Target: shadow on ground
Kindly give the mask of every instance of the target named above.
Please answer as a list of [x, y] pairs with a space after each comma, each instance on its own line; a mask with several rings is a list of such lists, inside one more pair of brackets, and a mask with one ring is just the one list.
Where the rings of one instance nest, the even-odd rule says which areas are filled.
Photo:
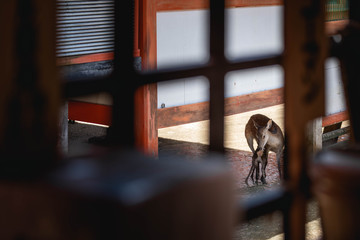
[[[280, 183], [276, 162], [276, 158], [275, 154], [270, 154], [269, 157], [267, 169], [267, 179], [268, 184], [264, 185], [263, 184], [246, 186], [244, 181], [251, 167], [251, 152], [233, 149], [226, 149], [226, 160], [229, 164], [235, 181], [238, 195], [240, 199], [255, 197], [255, 196], [260, 195], [265, 191], [270, 191], [280, 186], [281, 182]], [[237, 226], [234, 235], [233, 240], [244, 239], [250, 240], [253, 239], [283, 239], [282, 231], [283, 227], [283, 220], [281, 212], [275, 212], [272, 214], [266, 215], [245, 223], [242, 223]], [[196, 160], [207, 155], [208, 145], [197, 143], [161, 138], [159, 138], [159, 157], [170, 155], [180, 155], [189, 160]], [[314, 199], [308, 202], [307, 221], [309, 223], [319, 219], [319, 211], [317, 202]], [[319, 230], [319, 221], [317, 221], [314, 226], [316, 227], [310, 226], [307, 232], [307, 239], [314, 240], [321, 238], [321, 230]]]
[[[265, 191], [270, 191], [280, 185], [276, 164], [275, 155], [269, 154], [269, 161], [267, 169], [267, 180], [268, 184], [248, 187], [245, 185], [244, 180], [251, 166], [251, 153], [247, 151], [243, 151], [234, 149], [226, 149], [226, 160], [230, 166], [240, 198], [250, 198]], [[233, 240], [244, 239], [248, 240], [255, 239], [282, 239], [281, 235], [283, 222], [281, 212], [276, 212], [272, 214], [260, 217], [249, 222], [239, 224], [235, 230]], [[93, 137], [100, 137], [106, 135], [106, 128], [95, 126], [76, 123], [74, 124], [69, 124], [69, 155], [77, 155], [89, 151], [94, 151], [95, 146], [88, 141]], [[208, 145], [197, 143], [167, 139], [163, 138], [159, 138], [159, 158], [168, 155], [179, 155], [189, 160], [196, 160], [207, 155], [208, 150]], [[310, 222], [319, 218], [319, 213], [316, 201], [309, 201], [307, 221]], [[306, 239], [314, 240], [319, 238], [319, 234], [313, 234], [314, 237], [309, 237]]]

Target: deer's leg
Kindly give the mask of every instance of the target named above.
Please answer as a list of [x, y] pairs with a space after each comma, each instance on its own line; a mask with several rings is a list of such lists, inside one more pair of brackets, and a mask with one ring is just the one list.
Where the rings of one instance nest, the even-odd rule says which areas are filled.
[[256, 185], [258, 185], [259, 175], [259, 164], [256, 160], [256, 163], [253, 165], [255, 165], [256, 175], [256, 183], [255, 181]]
[[[259, 163], [257, 161], [253, 161], [253, 169], [251, 175], [252, 183], [257, 185], [258, 181], [259, 177], [258, 179], [258, 175]], [[254, 173], [255, 175], [255, 181], [254, 178]]]
[[261, 171], [262, 169], [262, 175], [261, 180], [263, 184], [267, 184], [266, 179], [266, 169], [268, 161], [268, 154], [269, 150], [266, 148], [262, 157], [261, 158], [261, 163], [262, 161], [261, 167], [262, 165]]
[[253, 165], [251, 174], [251, 178], [253, 185], [255, 183], [254, 179], [254, 175], [255, 167], [254, 162]]
[[254, 183], [253, 175], [254, 171], [255, 166], [254, 168], [254, 162], [251, 167], [248, 175], [245, 180], [246, 185], [249, 186], [248, 183], [248, 179], [250, 176], [251, 174], [252, 181]]

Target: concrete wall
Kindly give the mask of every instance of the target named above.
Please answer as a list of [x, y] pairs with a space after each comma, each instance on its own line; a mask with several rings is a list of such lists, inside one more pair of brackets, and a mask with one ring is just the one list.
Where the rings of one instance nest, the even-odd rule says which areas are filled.
[[[157, 13], [157, 47], [158, 69], [162, 68], [192, 64], [199, 64], [204, 63], [209, 59], [208, 24], [208, 10], [195, 10], [193, 11], [183, 11], [161, 12]], [[226, 10], [226, 45], [225, 47], [226, 55], [230, 60], [235, 58], [268, 53], [281, 52], [283, 48], [282, 35], [282, 6], [272, 6], [270, 7], [234, 8]], [[260, 69], [229, 73], [226, 77], [226, 97], [236, 96], [259, 91], [276, 88], [283, 86], [283, 76], [281, 68], [277, 66], [273, 66]], [[200, 77], [191, 80], [185, 79], [158, 84], [158, 108], [163, 104], [167, 107], [189, 104], [208, 100], [208, 91], [209, 83], [205, 77]]]
[[[157, 12], [157, 56], [159, 69], [190, 64], [202, 64], [209, 60], [208, 23], [209, 15], [208, 10], [193, 10], [190, 11]], [[232, 60], [237, 58], [268, 53], [279, 53], [283, 51], [283, 6], [264, 7], [232, 8], [226, 10], [226, 41], [225, 52], [228, 59]], [[228, 73], [225, 82], [225, 97], [231, 97], [266, 90], [283, 87], [283, 72], [281, 66], [271, 66], [255, 69]], [[190, 79], [184, 79], [162, 83], [158, 83], [158, 107], [164, 106], [169, 107], [207, 101], [209, 98], [208, 93], [209, 83], [205, 77], [202, 76]], [[331, 58], [326, 64], [326, 95], [327, 99], [326, 110], [327, 114], [336, 113], [345, 109], [338, 62]]]

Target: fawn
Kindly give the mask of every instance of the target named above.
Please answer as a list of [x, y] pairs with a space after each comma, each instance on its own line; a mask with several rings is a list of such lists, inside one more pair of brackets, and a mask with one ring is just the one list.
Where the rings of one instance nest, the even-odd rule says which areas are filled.
[[[261, 163], [261, 174], [262, 172], [261, 180], [263, 184], [266, 184], [266, 179], [265, 181], [266, 176], [265, 167], [266, 169], [267, 161], [267, 157], [263, 156], [263, 150], [262, 150], [258, 147], [254, 152], [252, 158], [252, 165], [250, 169], [249, 173], [245, 180], [246, 185], [249, 186], [248, 184], [248, 180], [250, 176], [253, 183], [253, 184], [256, 183], [256, 185], [258, 184], [259, 176], [259, 166]], [[256, 169], [256, 181], [254, 181], [254, 180], [253, 176]]]

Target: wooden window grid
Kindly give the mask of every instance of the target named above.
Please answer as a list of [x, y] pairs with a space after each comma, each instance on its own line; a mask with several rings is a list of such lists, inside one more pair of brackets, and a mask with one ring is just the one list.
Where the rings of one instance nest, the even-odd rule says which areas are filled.
[[[134, 102], [128, 99], [134, 99], [135, 91], [139, 86], [165, 81], [197, 76], [204, 76], [208, 78], [210, 83], [210, 143], [209, 150], [224, 153], [224, 77], [230, 71], [248, 69], [279, 64], [284, 67], [285, 77], [285, 127], [287, 147], [285, 158], [285, 179], [282, 187], [277, 190], [265, 194], [260, 198], [253, 199], [241, 203], [242, 218], [247, 221], [274, 211], [279, 210], [283, 212], [283, 216], [285, 239], [305, 239], [305, 224], [306, 204], [308, 197], [310, 185], [307, 181], [307, 163], [306, 156], [300, 152], [304, 150], [304, 135], [306, 121], [323, 115], [324, 100], [315, 100], [308, 96], [307, 103], [298, 105], [299, 96], [295, 92], [301, 92], [304, 87], [296, 74], [307, 74], [311, 77], [315, 75], [319, 79], [313, 81], [321, 90], [317, 94], [322, 98], [323, 90], [323, 73], [322, 64], [327, 55], [327, 43], [324, 32], [325, 13], [321, 8], [325, 5], [325, 1], [284, 1], [285, 43], [285, 50], [283, 54], [257, 56], [241, 58], [231, 61], [227, 60], [224, 52], [225, 46], [225, 0], [209, 0], [210, 20], [209, 28], [210, 48], [210, 57], [207, 63], [195, 66], [188, 66], [180, 68], [138, 72], [133, 67], [133, 25], [129, 19], [133, 19], [133, 1], [115, 1], [115, 35], [114, 68], [113, 74], [109, 78], [94, 79], [90, 81], [78, 83], [70, 83], [66, 88], [67, 97], [104, 91], [110, 92], [113, 96], [112, 132], [111, 136], [113, 141], [123, 145], [134, 146], [135, 139], [134, 132]], [[305, 58], [310, 59], [313, 55], [320, 56], [316, 69], [309, 73], [301, 60]], [[292, 42], [294, 38], [290, 35], [296, 35], [296, 30], [305, 33], [305, 39]], [[359, 16], [350, 12], [350, 18]], [[123, 125], [129, 126], [124, 129]]]
[[[210, 61], [202, 65], [156, 71], [136, 71], [133, 66], [133, 27], [134, 1], [115, 1], [115, 36], [114, 69], [110, 76], [83, 80], [65, 84], [65, 96], [69, 97], [105, 91], [110, 93], [113, 97], [112, 127], [108, 137], [113, 144], [134, 147], [136, 139], [134, 131], [136, 124], [134, 100], [136, 89], [144, 85], [187, 77], [198, 76], [206, 76], [210, 83], [210, 151], [224, 153], [224, 77], [229, 71], [246, 69], [279, 64], [283, 66], [285, 79], [285, 130], [286, 134], [285, 173], [283, 184], [278, 190], [266, 193], [260, 197], [239, 203], [239, 220], [249, 220], [277, 210], [282, 211], [285, 239], [305, 239], [305, 227], [306, 203], [310, 195], [311, 183], [308, 176], [309, 161], [306, 152], [306, 139], [305, 132], [308, 121], [324, 115], [324, 61], [331, 54], [340, 54], [334, 48], [329, 51], [328, 40], [324, 34], [325, 0], [284, 1], [284, 53], [277, 55], [267, 55], [236, 59], [229, 62], [224, 56], [225, 0], [209, 0], [210, 18]], [[44, 206], [43, 210], [56, 209], [56, 205], [46, 204], [40, 199], [44, 197], [49, 201], [54, 200], [57, 195], [51, 196], [53, 192], [35, 180], [44, 176], [59, 158], [56, 148], [58, 126], [48, 124], [57, 122], [59, 99], [55, 62], [55, 47], [52, 41], [55, 32], [54, 1], [1, 1], [0, 27], [4, 33], [1, 46], [3, 51], [2, 66], [3, 73], [1, 110], [2, 142], [0, 150], [1, 156], [1, 169], [3, 202], [1, 206], [5, 215], [4, 227], [13, 238], [27, 238], [26, 233], [33, 233], [37, 229], [32, 229], [33, 225], [17, 221], [22, 218], [29, 219], [40, 215], [41, 220], [47, 219], [48, 213], [34, 211], [38, 205]], [[350, 0], [349, 5], [350, 26], [357, 29], [360, 21], [360, 1]], [[357, 52], [352, 56], [342, 56], [347, 62], [349, 78], [358, 79], [358, 61], [353, 61], [358, 57]], [[360, 129], [358, 124], [353, 124], [352, 129], [355, 140], [360, 141]], [[355, 81], [355, 88], [349, 90], [351, 100], [357, 100], [358, 81]], [[360, 122], [360, 110], [350, 113], [352, 122], [356, 123]], [[346, 51], [352, 53], [357, 44], [349, 42]], [[29, 113], [36, 117], [25, 118], [24, 122], [19, 119]], [[5, 226], [18, 222], [14, 228]], [[15, 215], [6, 216], [7, 210]], [[26, 232], [17, 232], [18, 227]], [[149, 4], [153, 0], [142, 0]], [[55, 202], [62, 203], [62, 198]], [[48, 229], [47, 224], [40, 224]], [[35, 9], [42, 13], [37, 15]], [[81, 205], [76, 201], [76, 206]]]

